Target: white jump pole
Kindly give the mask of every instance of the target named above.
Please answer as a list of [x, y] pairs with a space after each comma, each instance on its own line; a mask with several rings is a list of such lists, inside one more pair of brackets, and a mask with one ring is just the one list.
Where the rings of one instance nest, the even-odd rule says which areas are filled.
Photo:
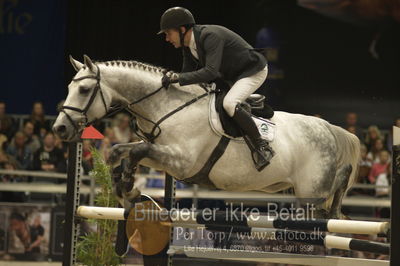
[[126, 220], [127, 218], [126, 212], [124, 208], [117, 208], [101, 207], [83, 206], [79, 206], [77, 209], [76, 214], [81, 217], [92, 219], [103, 219], [122, 220]]

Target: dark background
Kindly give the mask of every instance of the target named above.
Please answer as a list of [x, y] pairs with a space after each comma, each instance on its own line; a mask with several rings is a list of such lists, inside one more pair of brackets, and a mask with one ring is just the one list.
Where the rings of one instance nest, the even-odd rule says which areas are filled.
[[[308, 114], [320, 114], [326, 119], [337, 124], [342, 124], [346, 111], [357, 111], [362, 126], [373, 124], [388, 128], [396, 116], [400, 115], [400, 58], [399, 54], [400, 40], [399, 24], [389, 19], [382, 21], [356, 24], [325, 16], [301, 7], [293, 0], [238, 1], [145, 1], [115, 0], [111, 1], [89, 0], [33, 1], [19, 0], [13, 10], [13, 14], [30, 12], [33, 17], [24, 34], [0, 32], [0, 71], [2, 79], [1, 100], [6, 100], [8, 111], [12, 113], [29, 113], [34, 100], [44, 101], [47, 114], [56, 114], [55, 105], [67, 94], [67, 85], [75, 73], [68, 60], [69, 53], [81, 62], [83, 53], [99, 61], [121, 59], [142, 61], [176, 70], [181, 68], [181, 53], [163, 40], [163, 36], [156, 35], [161, 14], [168, 8], [174, 6], [183, 6], [192, 11], [198, 24], [220, 24], [238, 33], [251, 44], [255, 45], [257, 31], [264, 26], [276, 33], [279, 49], [279, 67], [284, 71], [284, 78], [270, 82], [269, 88], [260, 92], [266, 94], [275, 109]], [[376, 49], [380, 55], [380, 59], [374, 59], [368, 49], [377, 33], [380, 37]], [[7, 12], [1, 16], [3, 29], [8, 27]], [[3, 9], [9, 0], [0, 0]]]

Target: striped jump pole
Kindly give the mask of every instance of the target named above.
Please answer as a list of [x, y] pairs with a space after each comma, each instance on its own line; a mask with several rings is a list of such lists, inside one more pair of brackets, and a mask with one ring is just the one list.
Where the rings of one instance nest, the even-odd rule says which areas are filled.
[[[317, 230], [324, 232], [373, 235], [374, 234], [387, 234], [390, 224], [386, 222], [359, 221], [353, 220], [324, 219], [304, 220], [286, 220], [269, 216], [259, 215], [248, 215], [246, 219], [236, 220], [226, 220], [227, 214], [218, 212], [210, 219], [202, 212], [172, 211], [174, 212], [150, 210], [138, 210], [138, 213], [146, 215], [150, 220], [154, 220], [158, 219], [158, 214], [162, 214], [166, 217], [171, 219], [173, 223], [182, 225], [187, 224], [193, 224], [210, 226], [214, 225], [225, 226], [268, 228], [296, 230], [304, 230], [308, 231]], [[85, 218], [125, 220], [130, 213], [121, 208], [108, 208], [100, 207], [80, 206], [77, 210], [77, 215]], [[167, 219], [160, 219], [160, 221], [167, 221]]]
[[[361, 234], [387, 234], [390, 227], [389, 222], [380, 222], [362, 221], [350, 220], [328, 219], [311, 219], [305, 220], [295, 219], [284, 219], [263, 215], [250, 215], [245, 219], [233, 221], [232, 226], [239, 226], [265, 228], [287, 229], [294, 230], [317, 230], [327, 232], [338, 233]], [[200, 224], [210, 225], [214, 224], [218, 224], [222, 225], [227, 223], [231, 225], [231, 221], [226, 221], [227, 214], [216, 214], [214, 219], [211, 221], [207, 221], [205, 216], [200, 213], [196, 217], [196, 222]]]
[[243, 227], [215, 226], [207, 227], [206, 225], [205, 229], [208, 230], [233, 233], [239, 233], [240, 239], [274, 240], [288, 242], [294, 242], [306, 244], [323, 246], [329, 249], [336, 249], [368, 252], [389, 255], [390, 250], [390, 244], [345, 237], [322, 234], [320, 231], [308, 233], [300, 231], [285, 230], [270, 228], [259, 228], [251, 227], [253, 228]]

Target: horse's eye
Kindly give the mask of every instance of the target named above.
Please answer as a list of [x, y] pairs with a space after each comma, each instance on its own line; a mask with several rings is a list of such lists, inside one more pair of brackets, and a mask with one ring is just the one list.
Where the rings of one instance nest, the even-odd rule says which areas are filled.
[[79, 92], [82, 94], [87, 94], [90, 90], [90, 88], [84, 87], [79, 87]]

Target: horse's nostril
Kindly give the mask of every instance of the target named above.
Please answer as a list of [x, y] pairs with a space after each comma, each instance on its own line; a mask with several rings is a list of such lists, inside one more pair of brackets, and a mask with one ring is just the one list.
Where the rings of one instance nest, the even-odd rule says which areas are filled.
[[64, 125], [61, 125], [54, 127], [54, 131], [58, 134], [61, 134], [66, 132], [66, 126]]

